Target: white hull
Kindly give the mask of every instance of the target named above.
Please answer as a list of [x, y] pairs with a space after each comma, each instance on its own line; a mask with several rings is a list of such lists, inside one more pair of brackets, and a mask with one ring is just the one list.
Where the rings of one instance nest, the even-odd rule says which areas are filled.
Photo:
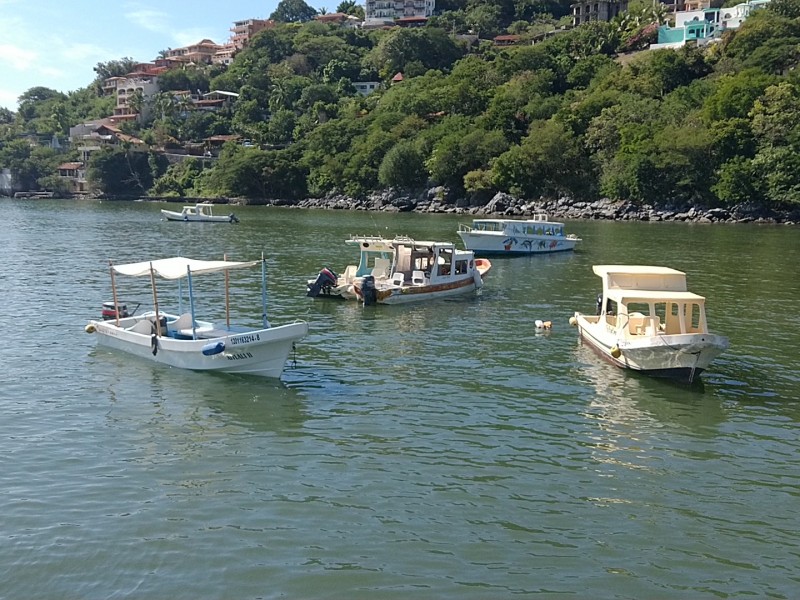
[[[141, 333], [125, 329], [142, 320], [141, 316], [120, 320], [120, 327], [116, 326], [115, 321], [90, 321], [90, 326], [94, 326], [100, 344], [126, 352], [151, 361], [183, 369], [254, 375], [264, 377], [279, 378], [295, 343], [307, 335], [308, 323], [300, 322], [264, 329], [240, 331], [216, 331], [211, 324], [198, 323], [197, 335], [203, 339], [177, 339], [166, 334], [155, 338], [156, 350], [154, 355], [154, 339], [151, 333]], [[224, 344], [224, 350], [209, 356], [203, 354], [203, 349], [220, 342]]]
[[517, 235], [511, 238], [503, 232], [478, 232], [458, 231], [466, 249], [482, 254], [503, 255], [513, 255], [549, 253], [573, 250], [579, 240], [576, 238], [540, 235], [524, 236]]
[[233, 215], [218, 216], [198, 215], [188, 215], [183, 213], [162, 209], [161, 212], [165, 219], [171, 221], [198, 222], [205, 222], [228, 223], [234, 222], [234, 218]]
[[[706, 369], [728, 346], [728, 340], [722, 336], [708, 333], [695, 333], [670, 335], [660, 334], [633, 340], [618, 336], [610, 331], [604, 322], [590, 322], [583, 314], [575, 313], [576, 322], [581, 339], [607, 360], [620, 367], [642, 372], [651, 375], [671, 378], [690, 383]], [[617, 349], [620, 356], [614, 356]]]

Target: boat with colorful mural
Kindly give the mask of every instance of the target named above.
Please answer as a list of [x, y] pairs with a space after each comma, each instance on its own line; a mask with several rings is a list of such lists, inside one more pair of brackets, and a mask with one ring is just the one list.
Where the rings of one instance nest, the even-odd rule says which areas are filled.
[[467, 249], [481, 254], [506, 255], [549, 253], [573, 250], [580, 239], [573, 234], [566, 234], [563, 223], [549, 220], [548, 215], [544, 213], [538, 213], [531, 219], [526, 220], [516, 219], [496, 219], [492, 218], [474, 219], [471, 226], [460, 224], [457, 232]]

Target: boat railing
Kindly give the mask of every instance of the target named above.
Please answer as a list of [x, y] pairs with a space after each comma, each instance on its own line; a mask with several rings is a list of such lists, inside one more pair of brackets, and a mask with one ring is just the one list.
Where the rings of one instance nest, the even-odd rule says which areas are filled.
[[468, 232], [466, 233], [472, 232], [473, 228], [471, 226], [464, 224], [459, 224], [459, 226], [458, 231], [463, 232]]

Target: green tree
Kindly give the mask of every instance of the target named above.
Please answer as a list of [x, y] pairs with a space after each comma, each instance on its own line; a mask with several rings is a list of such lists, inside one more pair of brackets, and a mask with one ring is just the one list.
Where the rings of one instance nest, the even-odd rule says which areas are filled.
[[778, 146], [788, 145], [800, 150], [800, 89], [788, 82], [781, 82], [766, 89], [763, 95], [754, 102], [750, 115], [752, 124], [752, 130], [761, 146]]
[[381, 162], [378, 172], [378, 180], [383, 186], [410, 189], [415, 189], [423, 186], [427, 179], [427, 173], [424, 164], [424, 157], [416, 147], [413, 141], [404, 140], [392, 147], [386, 154]]
[[720, 203], [734, 205], [747, 202], [759, 203], [764, 201], [763, 187], [758, 170], [752, 159], [736, 156], [721, 166], [716, 175], [716, 180], [711, 189]]
[[449, 70], [455, 61], [464, 54], [464, 49], [442, 29], [428, 27], [424, 28], [395, 28], [382, 37], [379, 43], [364, 59], [365, 64], [378, 70], [384, 78], [389, 78], [398, 72], [403, 72], [410, 63], [418, 62], [426, 69], [438, 69]]
[[103, 62], [99, 62], [93, 69], [96, 74], [96, 83], [101, 83], [111, 77], [124, 77], [133, 71], [138, 62], [132, 58], [128, 57], [124, 57], [120, 59]]
[[554, 121], [533, 123], [530, 133], [519, 146], [514, 146], [495, 160], [492, 167], [494, 181], [498, 188], [523, 198], [556, 197], [565, 193], [582, 198], [589, 190], [587, 185], [590, 166], [577, 138], [560, 124]]
[[269, 17], [272, 20], [288, 23], [301, 23], [310, 21], [318, 12], [302, 0], [281, 0], [278, 4], [275, 10]]
[[707, 119], [714, 121], [732, 118], [743, 118], [747, 117], [758, 97], [771, 85], [777, 81], [775, 77], [754, 69], [749, 69], [733, 75], [726, 75], [718, 79], [715, 88], [706, 100], [704, 107], [704, 113]]

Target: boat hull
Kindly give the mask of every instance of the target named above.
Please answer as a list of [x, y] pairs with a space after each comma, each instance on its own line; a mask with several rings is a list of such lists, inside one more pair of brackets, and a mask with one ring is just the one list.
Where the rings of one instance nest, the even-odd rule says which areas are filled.
[[[308, 335], [308, 325], [305, 321], [264, 329], [230, 332], [220, 336], [215, 335], [197, 339], [179, 339], [165, 335], [159, 337], [126, 329], [132, 320], [122, 320], [119, 328], [114, 321], [89, 321], [101, 345], [123, 351], [154, 362], [188, 370], [243, 374], [273, 378], [280, 378], [295, 343]], [[217, 343], [224, 343], [224, 348], [212, 354], [208, 354]]]
[[459, 231], [458, 234], [461, 238], [466, 249], [471, 250], [477, 253], [493, 255], [522, 255], [552, 253], [573, 250], [579, 240], [576, 238], [539, 235], [510, 237], [502, 232], [477, 232]]
[[581, 340], [606, 360], [619, 367], [634, 370], [651, 376], [667, 378], [691, 384], [729, 345], [725, 337], [709, 333], [669, 335], [660, 334], [640, 340], [630, 340], [620, 339], [608, 332], [604, 324], [590, 322], [577, 312], [575, 318]]
[[161, 212], [165, 219], [169, 221], [198, 222], [233, 223], [234, 219], [233, 215], [222, 216], [220, 215], [214, 216], [194, 215], [190, 215], [162, 209]]
[[473, 293], [479, 288], [473, 278], [439, 285], [405, 286], [389, 289], [379, 289], [377, 293], [377, 303], [389, 305], [428, 301], [436, 299], [468, 294]]

